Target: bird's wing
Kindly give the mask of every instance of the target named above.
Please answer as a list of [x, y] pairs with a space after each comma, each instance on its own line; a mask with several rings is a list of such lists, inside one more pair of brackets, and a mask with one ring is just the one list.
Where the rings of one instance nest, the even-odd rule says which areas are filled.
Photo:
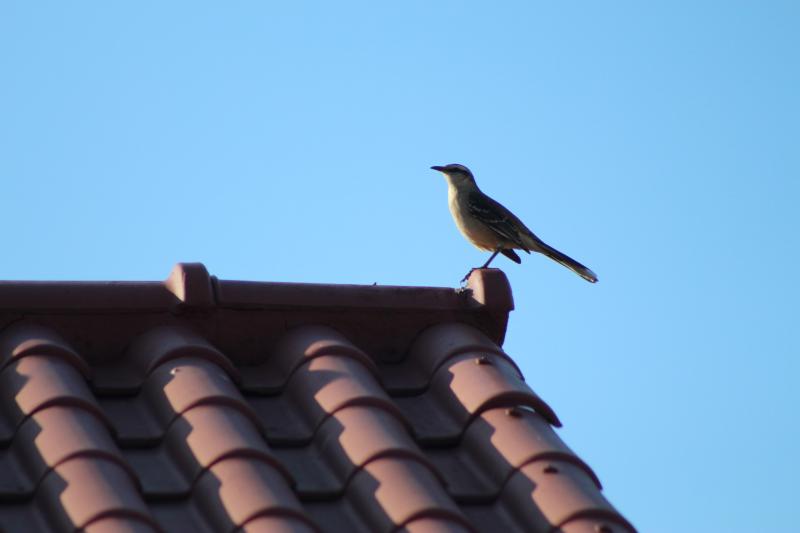
[[521, 260], [517, 253], [510, 249], [503, 249], [499, 252], [501, 253], [508, 258], [514, 262], [518, 264], [521, 264]]
[[488, 227], [502, 238], [513, 243], [520, 248], [529, 253], [528, 247], [522, 241], [517, 227], [526, 228], [511, 212], [499, 203], [479, 191], [474, 191], [469, 194], [467, 201], [469, 213]]

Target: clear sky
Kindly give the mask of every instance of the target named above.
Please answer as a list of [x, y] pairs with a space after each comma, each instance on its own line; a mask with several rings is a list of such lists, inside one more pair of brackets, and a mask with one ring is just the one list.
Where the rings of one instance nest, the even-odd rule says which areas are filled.
[[531, 386], [555, 408], [565, 424], [561, 436], [599, 473], [609, 499], [644, 532], [787, 531], [798, 527], [800, 330], [798, 323], [800, 152], [800, 2], [712, 2], [199, 2], [1, 2], [0, 6], [0, 222], [4, 228], [0, 279], [163, 279], [176, 261], [201, 261], [220, 279], [455, 286], [466, 271], [486, 259], [456, 232], [447, 210], [445, 181], [430, 165], [460, 162], [471, 167], [483, 189], [517, 213], [541, 238], [596, 270], [601, 281], [593, 286], [542, 256], [525, 256], [521, 266], [500, 257], [496, 264], [510, 276], [517, 308], [511, 318], [506, 349], [519, 362]]

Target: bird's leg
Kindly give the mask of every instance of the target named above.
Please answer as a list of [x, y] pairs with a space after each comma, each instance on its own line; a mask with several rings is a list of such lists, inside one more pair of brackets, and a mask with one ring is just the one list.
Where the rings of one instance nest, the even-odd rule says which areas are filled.
[[486, 262], [485, 264], [480, 267], [482, 269], [487, 268], [494, 258], [500, 253], [501, 249], [502, 248], [498, 248], [490, 257]]
[[461, 283], [465, 282], [474, 270], [487, 268], [492, 261], [500, 252], [502, 248], [498, 248], [482, 266], [470, 269], [470, 271], [462, 278]]

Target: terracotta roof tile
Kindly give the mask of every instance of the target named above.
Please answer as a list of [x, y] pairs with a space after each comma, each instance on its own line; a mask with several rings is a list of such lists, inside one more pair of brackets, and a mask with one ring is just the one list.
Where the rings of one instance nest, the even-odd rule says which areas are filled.
[[46, 515], [46, 519], [58, 532], [83, 528], [102, 518], [115, 517], [144, 522], [155, 526], [140, 493], [127, 471], [120, 466], [118, 462], [108, 460], [104, 457], [78, 456], [56, 465], [44, 478], [38, 487], [36, 497], [42, 513]]
[[405, 533], [467, 533], [475, 530], [472, 528], [467, 528], [459, 521], [449, 520], [442, 518], [437, 518], [425, 517], [412, 520], [398, 531]]
[[301, 496], [315, 499], [342, 494], [353, 476], [370, 461], [383, 457], [409, 457], [427, 465], [435, 472], [431, 464], [412, 439], [404, 426], [393, 413], [369, 406], [348, 406], [337, 411], [322, 423], [309, 446], [275, 448], [275, 453], [289, 470], [293, 479], [297, 481], [296, 490]]
[[511, 475], [519, 468], [533, 461], [556, 459], [573, 463], [583, 469], [600, 490], [600, 484], [593, 471], [564, 444], [544, 418], [529, 409], [516, 407], [508, 408], [503, 407], [486, 410], [478, 417], [474, 418], [455, 447], [431, 448], [427, 454], [445, 478], [449, 490], [457, 499], [467, 501], [485, 501], [495, 499]]
[[107, 518], [101, 518], [91, 523], [82, 530], [86, 533], [153, 533], [157, 531], [150, 523], [143, 520], [138, 520], [130, 516], [122, 517], [111, 516]]
[[224, 355], [201, 336], [187, 329], [178, 327], [157, 327], [138, 337], [132, 345], [125, 357], [126, 362], [130, 362], [136, 371], [135, 376], [138, 380], [137, 385], [158, 366], [173, 359], [184, 357], [189, 357], [211, 361], [221, 367], [233, 378], [238, 380], [238, 371]]
[[385, 457], [368, 463], [356, 474], [347, 487], [346, 497], [357, 511], [368, 531], [390, 531], [398, 527], [403, 527], [415, 520], [423, 518], [442, 518], [469, 527], [469, 523], [428, 467], [424, 464], [410, 458]]
[[249, 521], [237, 531], [244, 533], [314, 533], [320, 530], [309, 524], [306, 519], [299, 519], [288, 517], [268, 516], [258, 516]]
[[12, 325], [5, 330], [0, 342], [0, 371], [13, 362], [32, 355], [58, 357], [68, 362], [86, 377], [90, 377], [90, 371], [86, 361], [79, 356], [54, 330], [30, 323], [20, 323]]
[[491, 353], [467, 352], [448, 359], [434, 374], [428, 389], [420, 395], [396, 398], [396, 402], [412, 425], [415, 434], [420, 442], [432, 445], [439, 443], [457, 441], [472, 419], [484, 410], [498, 406], [528, 406], [536, 410], [551, 423], [557, 426], [561, 425], [553, 410], [526, 385], [516, 370], [503, 358]]
[[13, 361], [0, 372], [0, 434], [0, 443], [10, 441], [17, 429], [25, 419], [40, 410], [52, 405], [69, 405], [78, 406], [93, 413], [101, 419], [105, 416], [101, 410], [85, 379], [75, 367], [58, 356], [31, 355]]
[[261, 420], [270, 442], [284, 444], [309, 442], [322, 422], [338, 410], [351, 405], [368, 405], [390, 411], [398, 411], [392, 401], [365, 366], [351, 358], [340, 356], [322, 356], [310, 360], [296, 371], [289, 380], [281, 394], [272, 396], [250, 395], [248, 399]]
[[119, 531], [454, 532], [497, 530], [615, 533], [634, 529], [604, 498], [595, 473], [563, 443], [551, 427], [561, 425], [554, 411], [529, 388], [513, 360], [500, 348], [513, 301], [505, 276], [493, 269], [473, 272], [467, 290], [218, 281], [201, 264], [179, 264], [164, 283], [100, 283], [0, 282], [0, 531], [57, 531], [82, 528], [91, 532]]
[[8, 457], [16, 463], [14, 470], [24, 474], [24, 480], [32, 487], [37, 486], [50, 471], [66, 461], [76, 457], [92, 457], [101, 458], [114, 463], [131, 475], [131, 479], [135, 482], [136, 478], [131, 468], [123, 459], [108, 430], [94, 414], [79, 408], [56, 405], [37, 412], [31, 416], [19, 427], [11, 444]]
[[613, 508], [595, 487], [594, 482], [582, 469], [571, 463], [555, 460], [529, 463], [515, 472], [503, 488], [500, 499], [520, 523], [527, 524], [534, 530], [543, 530], [549, 527], [563, 527], [574, 520], [591, 518], [599, 522], [608, 521], [615, 523], [620, 527], [631, 527]]
[[292, 521], [300, 521], [310, 528], [312, 524], [305, 516], [300, 503], [283, 474], [272, 464], [263, 461], [256, 457], [243, 456], [226, 458], [216, 463], [205, 471], [194, 488], [194, 498], [198, 506], [208, 518], [213, 529], [219, 531], [242, 527], [255, 518], [266, 516], [278, 517]]
[[427, 387], [438, 369], [449, 359], [467, 353], [475, 353], [480, 355], [495, 355], [503, 358], [513, 366], [518, 376], [523, 377], [517, 366], [503, 350], [483, 333], [475, 328], [462, 323], [453, 322], [435, 325], [423, 331], [416, 340], [410, 350], [405, 365], [416, 379], [411, 383], [401, 386], [386, 385], [390, 389], [398, 392], [409, 391], [420, 391]]
[[157, 531], [149, 522], [128, 517], [121, 518], [112, 516], [107, 518], [101, 518], [92, 522], [83, 529], [84, 533], [153, 533]]
[[374, 361], [350, 342], [339, 332], [329, 327], [314, 325], [293, 328], [281, 337], [268, 353], [263, 354], [244, 376], [243, 389], [255, 393], [276, 393], [281, 391], [298, 368], [315, 358], [323, 356], [339, 356], [356, 360], [377, 376], [377, 371]]

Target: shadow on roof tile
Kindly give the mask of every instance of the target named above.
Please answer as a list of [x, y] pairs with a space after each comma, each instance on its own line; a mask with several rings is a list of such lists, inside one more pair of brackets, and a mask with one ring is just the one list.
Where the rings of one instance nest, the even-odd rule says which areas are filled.
[[296, 489], [300, 497], [314, 499], [340, 497], [354, 475], [371, 461], [384, 457], [408, 457], [427, 465], [431, 472], [438, 476], [437, 471], [413, 441], [402, 422], [394, 414], [372, 406], [357, 406], [346, 407], [337, 411], [322, 423], [309, 446], [275, 448], [274, 452], [288, 468], [297, 483]]
[[413, 426], [415, 437], [426, 445], [443, 445], [457, 442], [472, 419], [487, 409], [498, 407], [528, 406], [540, 414], [553, 425], [560, 426], [560, 422], [550, 407], [529, 388], [510, 364], [503, 358], [493, 354], [475, 353], [463, 353], [447, 360], [446, 364], [437, 370], [427, 391], [417, 396], [396, 397], [395, 401]]
[[395, 413], [402, 420], [402, 416], [374, 376], [363, 363], [347, 356], [325, 355], [308, 360], [293, 373], [282, 394], [278, 396], [247, 395], [248, 400], [259, 417], [270, 442], [283, 445], [309, 442], [324, 419], [342, 408], [353, 405], [371, 405]]
[[558, 460], [531, 462], [514, 473], [504, 487], [499, 501], [516, 519], [519, 524], [525, 524], [535, 531], [545, 531], [556, 530], [574, 520], [581, 519], [594, 519], [598, 524], [612, 522], [625, 531], [634, 532], [633, 528], [609, 503], [594, 486], [594, 482], [584, 470], [572, 463]]
[[269, 352], [264, 354], [255, 364], [244, 373], [242, 388], [249, 392], [266, 394], [279, 392], [286, 384], [297, 369], [314, 358], [333, 355], [351, 358], [361, 363], [377, 377], [378, 373], [373, 360], [336, 330], [326, 326], [307, 325], [292, 329], [282, 336]]
[[564, 444], [551, 427], [540, 415], [524, 407], [490, 409], [473, 419], [455, 448], [430, 448], [425, 451], [446, 479], [448, 490], [458, 501], [473, 502], [489, 502], [498, 497], [509, 478], [516, 470], [533, 461], [556, 459], [571, 462], [582, 468], [595, 482], [599, 491], [599, 483], [593, 471]]
[[427, 388], [439, 368], [451, 358], [467, 352], [483, 355], [492, 354], [503, 358], [515, 368], [521, 378], [521, 373], [515, 364], [501, 348], [480, 331], [467, 324], [450, 322], [435, 325], [424, 330], [415, 340], [402, 364], [391, 367], [382, 368], [383, 381], [389, 393], [407, 395], [421, 393]]

